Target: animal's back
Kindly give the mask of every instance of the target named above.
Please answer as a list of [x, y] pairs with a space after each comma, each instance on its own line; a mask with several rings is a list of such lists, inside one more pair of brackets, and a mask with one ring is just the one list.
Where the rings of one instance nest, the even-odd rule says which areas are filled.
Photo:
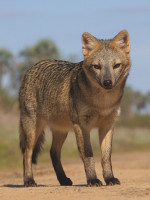
[[45, 60], [36, 64], [27, 71], [23, 77], [20, 89], [19, 97], [20, 105], [20, 111], [23, 112], [30, 113], [31, 115], [36, 113], [36, 115], [44, 117], [47, 121], [52, 115], [54, 119], [55, 118], [59, 112], [60, 117], [64, 117], [60, 115], [62, 114], [60, 113], [68, 113], [69, 111], [70, 97], [69, 92], [70, 94], [70, 83], [73, 77], [75, 77], [79, 70], [80, 70], [79, 63], [77, 64], [72, 63], [63, 61], [49, 60]]
[[74, 68], [74, 64], [69, 62], [52, 60], [45, 60], [37, 63], [26, 72], [23, 77], [20, 90], [27, 85], [33, 87], [37, 87], [43, 89], [50, 85], [56, 86], [57, 83], [57, 88], [63, 82], [66, 77], [72, 70]]

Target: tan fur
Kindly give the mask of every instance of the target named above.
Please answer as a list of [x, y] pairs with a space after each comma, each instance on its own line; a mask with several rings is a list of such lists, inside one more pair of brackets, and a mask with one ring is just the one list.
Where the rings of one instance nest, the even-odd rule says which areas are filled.
[[63, 61], [49, 60], [42, 61], [36, 64], [24, 74], [22, 81], [19, 94], [20, 110], [20, 145], [23, 153], [24, 169], [24, 186], [36, 186], [32, 172], [32, 162], [36, 162], [37, 153], [39, 153], [44, 137], [44, 129], [47, 125], [51, 128], [53, 136], [52, 146], [50, 153], [53, 165], [58, 179], [61, 185], [72, 185], [72, 181], [65, 175], [60, 159], [61, 149], [69, 131], [74, 131], [76, 136], [79, 152], [84, 164], [88, 186], [98, 186], [102, 185], [101, 181], [96, 177], [95, 166], [92, 149], [90, 141], [90, 131], [94, 128], [98, 128], [102, 157], [103, 176], [107, 185], [120, 184], [119, 180], [114, 177], [112, 169], [111, 160], [112, 139], [114, 123], [120, 112], [120, 104], [126, 79], [130, 69], [129, 44], [129, 36], [127, 31], [123, 30], [111, 40], [99, 40], [88, 33], [83, 33], [82, 38], [82, 42], [84, 61], [77, 63], [71, 63]]
[[[98, 40], [90, 34], [86, 32], [84, 34], [83, 32], [82, 39], [82, 45], [83, 43], [82, 51], [85, 58], [89, 57], [94, 51], [96, 51], [101, 48], [101, 44], [100, 44], [99, 40]], [[89, 41], [93, 42], [89, 45]]]
[[118, 50], [122, 50], [126, 53], [128, 54], [130, 51], [129, 36], [127, 31], [125, 30], [122, 31], [116, 36], [115, 37], [111, 43], [110, 42], [110, 47], [118, 48], [116, 49]]

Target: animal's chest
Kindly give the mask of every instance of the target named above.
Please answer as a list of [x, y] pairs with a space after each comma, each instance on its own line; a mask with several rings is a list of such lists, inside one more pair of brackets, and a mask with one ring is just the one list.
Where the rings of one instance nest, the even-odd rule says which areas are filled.
[[87, 105], [82, 105], [81, 109], [80, 110], [80, 119], [84, 125], [90, 128], [96, 128], [101, 126], [101, 124], [103, 124], [107, 122], [109, 123], [114, 121], [115, 119], [119, 114], [120, 109], [119, 108], [119, 103], [117, 103], [112, 99], [105, 98], [104, 100], [103, 98], [101, 102], [96, 102], [95, 105], [91, 106]]

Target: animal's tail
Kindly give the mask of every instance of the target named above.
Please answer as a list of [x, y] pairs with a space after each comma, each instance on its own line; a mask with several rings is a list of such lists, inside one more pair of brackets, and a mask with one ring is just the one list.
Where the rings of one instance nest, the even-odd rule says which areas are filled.
[[42, 151], [43, 147], [42, 146], [45, 140], [45, 134], [43, 130], [39, 138], [38, 139], [38, 140], [34, 148], [32, 156], [32, 163], [36, 164], [37, 162], [37, 158], [38, 154]]
[[[37, 157], [40, 152], [41, 152], [42, 148], [42, 144], [43, 144], [45, 140], [45, 135], [43, 130], [41, 134], [40, 135], [40, 136], [37, 141], [33, 150], [32, 157], [32, 163], [36, 164], [37, 162]], [[21, 122], [20, 124], [20, 148], [23, 154], [24, 154], [26, 146], [26, 136]]]

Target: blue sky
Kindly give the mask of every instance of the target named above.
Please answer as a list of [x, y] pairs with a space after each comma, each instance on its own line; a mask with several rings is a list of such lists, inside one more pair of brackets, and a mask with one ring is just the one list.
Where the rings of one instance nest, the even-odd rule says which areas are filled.
[[34, 44], [41, 39], [46, 38], [53, 40], [60, 50], [61, 54], [64, 59], [73, 54], [77, 54], [79, 61], [83, 59], [82, 53], [81, 36], [83, 32], [88, 32], [100, 39], [109, 39], [115, 36], [120, 31], [123, 29], [127, 29], [130, 35], [131, 47], [132, 68], [128, 79], [127, 84], [132, 86], [132, 87], [145, 93], [146, 92], [150, 91], [150, 0], [128, 0], [124, 1], [116, 0], [78, 0], [74, 1], [68, 0], [57, 0], [53, 1], [49, 0], [25, 0], [27, 1], [15, 0], [11, 1], [5, 0], [1, 0], [0, 11], [0, 48], [6, 47], [16, 55], [18, 55], [19, 51]]

